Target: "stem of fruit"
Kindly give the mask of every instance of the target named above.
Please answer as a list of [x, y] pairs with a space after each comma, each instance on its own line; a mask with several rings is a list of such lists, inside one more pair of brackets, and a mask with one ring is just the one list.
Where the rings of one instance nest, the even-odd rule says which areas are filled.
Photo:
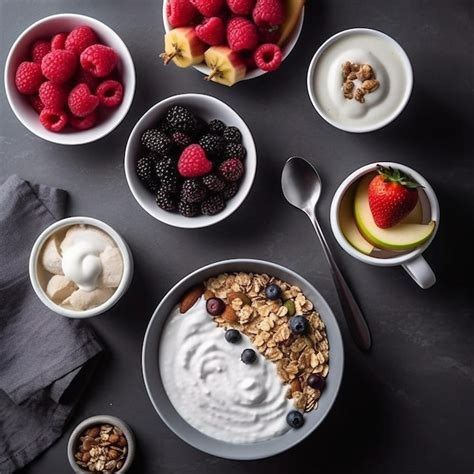
[[212, 67], [210, 74], [208, 76], [204, 77], [205, 80], [210, 81], [216, 76], [220, 75], [220, 71], [216, 68], [218, 67], [214, 67], [213, 69]]

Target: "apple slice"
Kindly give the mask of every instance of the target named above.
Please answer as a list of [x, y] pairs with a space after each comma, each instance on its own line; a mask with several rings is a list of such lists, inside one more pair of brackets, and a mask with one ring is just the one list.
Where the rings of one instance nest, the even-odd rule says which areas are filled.
[[166, 65], [172, 60], [178, 67], [185, 68], [195, 64], [201, 63], [204, 59], [204, 54], [206, 46], [197, 36], [193, 27], [180, 27], [172, 30], [165, 34], [165, 52], [160, 55]]
[[280, 27], [280, 37], [278, 41], [278, 46], [283, 47], [286, 45], [297, 26], [306, 0], [285, 0], [284, 4], [286, 11], [286, 18], [284, 22]]
[[400, 251], [411, 250], [419, 246], [429, 239], [433, 232], [435, 227], [435, 222], [431, 221], [429, 224], [400, 223], [390, 228], [384, 229], [380, 228], [376, 225], [371, 212], [368, 200], [368, 186], [372, 176], [368, 175], [361, 179], [357, 187], [354, 202], [354, 215], [357, 226], [363, 237], [375, 246], [382, 249]]
[[206, 64], [210, 69], [210, 74], [204, 79], [211, 81], [217, 82], [224, 85], [231, 86], [243, 79], [246, 73], [246, 64], [240, 57], [227, 46], [214, 46], [206, 50], [204, 57]]

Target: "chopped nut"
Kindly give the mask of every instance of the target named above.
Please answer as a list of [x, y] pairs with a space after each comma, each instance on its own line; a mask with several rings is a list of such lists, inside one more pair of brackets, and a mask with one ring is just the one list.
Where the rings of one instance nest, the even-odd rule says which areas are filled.
[[352, 99], [353, 98], [353, 94], [354, 84], [352, 81], [345, 81], [343, 85], [343, 91], [344, 97], [348, 99]]
[[364, 103], [365, 102], [365, 98], [364, 97], [366, 93], [365, 89], [361, 88], [357, 88], [354, 94], [354, 99], [360, 102], [360, 103]]
[[347, 61], [342, 64], [342, 71], [343, 81], [345, 81], [348, 77], [351, 72], [351, 62], [349, 61]]
[[374, 78], [376, 77], [372, 68], [369, 64], [363, 64], [360, 69], [356, 74], [357, 78], [361, 81], [363, 81]]
[[369, 93], [373, 92], [378, 89], [379, 85], [379, 81], [375, 79], [371, 79], [369, 80], [365, 80], [362, 85], [362, 88], [368, 92]]

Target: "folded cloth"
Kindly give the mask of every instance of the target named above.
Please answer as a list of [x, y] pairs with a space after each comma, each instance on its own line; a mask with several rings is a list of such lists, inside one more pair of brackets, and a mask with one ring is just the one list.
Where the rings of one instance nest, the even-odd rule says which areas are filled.
[[52, 312], [38, 299], [29, 282], [28, 269], [29, 254], [36, 238], [43, 229], [64, 215], [67, 197], [66, 191], [39, 185], [33, 185], [13, 175], [0, 188], [0, 473], [9, 473], [24, 466], [49, 446], [61, 435], [64, 425], [88, 378], [96, 364], [97, 358], [102, 349], [91, 329], [81, 321], [66, 318]]

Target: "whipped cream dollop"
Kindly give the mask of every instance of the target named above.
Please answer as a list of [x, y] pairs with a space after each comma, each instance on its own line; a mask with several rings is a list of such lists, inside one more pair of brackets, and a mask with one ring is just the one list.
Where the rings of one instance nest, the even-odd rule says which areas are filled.
[[107, 233], [93, 226], [80, 224], [69, 227], [63, 238], [58, 234], [53, 235], [46, 243], [43, 250], [41, 259], [44, 269], [53, 275], [49, 278], [46, 288], [47, 295], [56, 303], [68, 308], [76, 310], [86, 310], [97, 306], [105, 302], [111, 297], [121, 280], [123, 272], [123, 260], [122, 255], [115, 242]]
[[292, 409], [290, 401], [286, 397], [287, 390], [278, 377], [275, 364], [267, 360], [257, 351], [257, 362], [247, 365], [240, 360], [242, 351], [247, 348], [254, 348], [250, 340], [243, 334], [240, 342], [233, 344], [225, 341], [224, 330], [216, 326], [206, 310], [204, 297], [197, 304], [183, 315], [177, 306], [170, 314], [162, 333], [159, 352], [159, 360], [161, 376], [165, 390], [171, 402], [179, 414], [192, 426], [203, 433], [219, 440], [231, 443], [250, 443], [275, 438], [290, 429], [285, 420], [287, 413]]

